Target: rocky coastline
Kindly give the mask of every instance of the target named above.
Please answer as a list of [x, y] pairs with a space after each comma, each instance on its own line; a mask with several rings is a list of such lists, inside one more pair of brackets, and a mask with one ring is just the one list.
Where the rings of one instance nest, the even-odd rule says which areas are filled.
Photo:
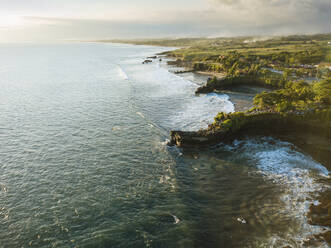
[[[250, 111], [249, 109], [254, 106], [253, 101], [255, 95], [263, 91], [268, 92], [275, 91], [286, 87], [283, 82], [277, 83], [253, 76], [225, 77], [215, 77], [208, 79], [207, 83], [197, 88], [196, 95], [217, 92], [227, 93], [236, 107], [236, 113], [227, 115], [219, 120], [215, 117], [215, 122], [209, 125], [207, 129], [196, 131], [178, 131], [174, 130], [170, 132], [170, 137], [169, 146], [175, 146], [185, 149], [207, 149], [221, 143], [229, 143], [245, 137], [264, 136], [268, 136], [283, 140], [289, 141], [321, 163], [323, 163], [331, 171], [331, 163], [329, 156], [331, 149], [328, 144], [331, 144], [331, 122], [327, 112], [322, 114], [318, 111], [292, 111], [288, 113], [281, 113], [269, 109], [265, 110]], [[310, 206], [307, 216], [308, 220], [311, 225], [323, 226], [326, 230], [312, 237], [304, 243], [309, 246], [311, 240], [315, 240], [324, 241], [331, 245], [331, 205], [330, 200], [331, 190], [327, 189], [321, 193], [318, 198], [319, 204]], [[240, 99], [245, 91], [244, 104], [240, 104]], [[328, 178], [324, 184], [331, 185], [331, 180]], [[306, 136], [314, 137], [312, 139]]]
[[303, 135], [308, 132], [314, 134], [326, 137], [331, 139], [331, 127], [330, 123], [325, 124], [325, 123], [319, 121], [318, 117], [292, 114], [285, 116], [278, 113], [266, 112], [257, 112], [259, 113], [245, 114], [238, 114], [238, 117], [226, 119], [237, 124], [229, 124], [229, 126], [218, 129], [211, 124], [208, 129], [196, 131], [171, 131], [170, 135], [171, 137], [169, 144], [184, 148], [205, 147], [209, 147], [222, 142], [230, 142], [243, 136], [264, 135], [271, 136], [279, 138], [288, 135]]
[[[322, 114], [316, 114], [303, 111], [303, 112], [280, 113], [269, 109], [265, 110], [250, 110], [254, 105], [253, 100], [256, 95], [262, 92], [270, 92], [283, 88], [285, 83], [283, 79], [277, 77], [272, 79], [258, 75], [243, 75], [227, 77], [218, 73], [208, 72], [203, 72], [207, 79], [206, 83], [197, 88], [196, 95], [217, 92], [228, 94], [235, 107], [234, 118], [239, 125], [233, 126], [226, 128], [222, 127], [215, 128], [215, 124], [210, 124], [208, 128], [204, 130], [194, 131], [188, 131], [172, 130], [170, 133], [170, 140], [168, 145], [184, 148], [210, 147], [222, 142], [229, 142], [247, 136], [265, 135], [277, 138], [287, 139], [296, 145], [302, 146], [302, 139], [300, 138], [308, 132], [312, 135], [322, 136], [331, 140], [331, 121], [320, 118]], [[170, 67], [184, 68], [173, 72], [175, 74], [182, 74], [189, 73], [200, 74], [200, 72], [195, 70], [192, 65], [179, 59], [169, 56], [168, 52], [157, 54], [157, 58], [162, 57], [170, 59], [167, 63]], [[233, 118], [229, 114], [228, 119]], [[225, 119], [223, 122], [229, 120]]]
[[[169, 146], [176, 146], [185, 149], [207, 149], [222, 143], [229, 143], [241, 138], [259, 136], [268, 136], [287, 141], [292, 143], [300, 149], [309, 154], [317, 161], [321, 162], [331, 171], [331, 163], [329, 156], [331, 149], [329, 145], [331, 142], [331, 122], [327, 113], [305, 112], [282, 113], [274, 112], [270, 111], [253, 111], [237, 112], [233, 114], [224, 115], [220, 118], [216, 117], [214, 123], [210, 124], [207, 129], [196, 131], [170, 131], [170, 137]], [[305, 243], [308, 247], [313, 239], [322, 242], [326, 242], [331, 246], [331, 204], [330, 200], [331, 190], [328, 188], [321, 192], [318, 198], [319, 205], [312, 204], [309, 209], [307, 216], [309, 224], [323, 227], [324, 231], [309, 238]], [[323, 183], [331, 186], [331, 179], [327, 177]], [[313, 137], [311, 140], [307, 136]]]
[[[284, 73], [278, 73], [271, 70], [265, 69], [265, 64], [261, 58], [249, 55], [245, 56], [235, 53], [230, 53], [224, 56], [216, 57], [211, 54], [208, 58], [192, 49], [192, 53], [180, 52], [165, 52], [157, 55], [172, 59], [166, 63], [170, 66], [185, 68], [174, 74], [197, 73], [201, 70], [211, 77], [198, 87], [196, 91], [196, 95], [217, 92], [228, 94], [235, 105], [235, 113], [228, 114], [220, 113], [215, 117], [215, 121], [206, 128], [198, 131], [186, 131], [174, 130], [170, 132], [169, 146], [176, 146], [184, 150], [197, 149], [208, 149], [221, 143], [228, 143], [245, 137], [264, 136], [269, 136], [290, 142], [317, 161], [326, 166], [329, 171], [331, 170], [330, 152], [331, 134], [331, 79], [326, 72], [323, 80], [313, 84], [305, 83], [300, 79], [298, 69], [294, 72], [288, 70]], [[307, 217], [310, 224], [324, 227], [325, 231], [311, 238], [324, 240], [331, 246], [330, 188], [320, 193], [318, 205], [311, 205]], [[329, 176], [324, 184], [331, 185]], [[284, 64], [282, 68], [287, 66], [279, 58], [278, 64]], [[224, 67], [228, 62], [231, 62], [230, 66]], [[295, 53], [293, 59], [299, 56]], [[309, 240], [304, 244], [309, 246]]]

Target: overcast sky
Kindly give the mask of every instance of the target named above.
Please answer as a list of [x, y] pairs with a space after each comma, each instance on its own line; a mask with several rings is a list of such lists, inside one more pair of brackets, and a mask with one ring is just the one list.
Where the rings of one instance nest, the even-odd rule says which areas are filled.
[[91, 39], [122, 38], [148, 38], [206, 36], [210, 37], [221, 36], [258, 35], [264, 36], [297, 33], [322, 33], [331, 32], [331, 0], [139, 0], [28, 0], [0, 0], [0, 41], [66, 40], [71, 39], [87, 40]]

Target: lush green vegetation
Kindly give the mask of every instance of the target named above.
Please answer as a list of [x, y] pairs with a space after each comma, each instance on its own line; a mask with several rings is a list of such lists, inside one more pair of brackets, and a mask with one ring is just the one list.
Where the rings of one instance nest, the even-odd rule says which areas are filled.
[[[221, 113], [215, 118], [215, 122], [210, 126], [210, 130], [240, 129], [241, 126], [251, 122], [256, 123], [271, 118], [274, 122], [274, 118], [279, 119], [285, 116], [298, 116], [308, 118], [316, 118], [330, 122], [331, 114], [330, 106], [331, 102], [331, 69], [331, 46], [327, 43], [331, 41], [331, 34], [321, 34], [319, 35], [296, 35], [284, 37], [271, 37], [267, 38], [257, 37], [215, 38], [210, 39], [198, 38], [146, 40], [125, 41], [119, 40], [111, 41], [137, 44], [182, 47], [178, 50], [162, 53], [172, 58], [171, 64], [184, 66], [191, 70], [222, 73], [227, 76], [223, 78], [211, 77], [206, 84], [198, 89], [196, 93], [205, 93], [233, 88], [240, 85], [261, 86], [274, 90], [270, 92], [262, 92], [254, 97], [254, 108], [247, 112], [228, 114]], [[309, 83], [302, 81], [307, 77], [312, 77], [319, 80], [319, 82]]]
[[207, 38], [202, 38], [204, 37], [196, 38], [157, 39], [120, 39], [98, 40], [100, 42], [113, 42], [130, 44], [145, 45], [169, 46], [178, 47], [199, 47], [197, 46], [206, 47], [216, 47], [221, 45], [226, 46], [227, 45], [231, 47], [235, 42], [238, 47], [243, 43], [253, 47], [258, 43], [264, 44], [265, 40], [269, 42], [263, 46], [268, 47], [278, 46], [279, 43], [283, 44], [308, 43], [314, 43], [322, 41], [326, 42], [330, 41], [330, 34], [317, 34], [315, 35], [298, 35], [284, 36], [262, 37], [253, 37], [249, 36], [233, 37], [223, 38], [225, 37]]
[[229, 76], [236, 76], [248, 73], [253, 68], [268, 68], [283, 71], [290, 77], [331, 77], [331, 72], [329, 68], [331, 64], [331, 46], [327, 44], [331, 39], [331, 34], [320, 34], [318, 35], [296, 35], [284, 37], [271, 37], [267, 38], [261, 37], [212, 38], [192, 38], [170, 39], [132, 40], [105, 40], [109, 42], [126, 43], [141, 45], [151, 45], [177, 47], [182, 47], [179, 49], [163, 53], [175, 59], [170, 63], [187, 67], [191, 70], [224, 73]]
[[127, 40], [123, 39], [103, 40], [99, 40], [99, 42], [103, 42], [122, 43], [128, 44], [143, 45], [159, 46], [172, 47], [186, 47], [193, 46], [199, 44], [205, 45], [209, 43], [205, 41], [209, 40], [208, 39], [202, 38], [180, 38], [178, 39], [147, 39], [149, 40], [143, 39], [133, 39]]
[[[198, 71], [222, 72], [227, 74], [228, 76], [244, 74], [248, 72], [253, 68], [268, 68], [283, 71], [289, 76], [294, 77], [329, 77], [331, 74], [329, 67], [331, 62], [331, 46], [327, 44], [331, 39], [331, 34], [324, 35], [302, 36], [274, 37], [266, 40], [256, 40], [252, 37], [227, 38], [211, 39], [187, 39], [183, 43], [183, 39], [177, 40], [172, 40], [173, 44], [168, 40], [162, 42], [165, 44], [171, 44], [175, 45], [176, 41], [184, 47], [180, 49], [165, 53], [169, 56], [174, 58], [177, 65], [182, 65]], [[150, 44], [154, 42], [150, 41]]]
[[[176, 59], [172, 63], [190, 68], [196, 71], [223, 72], [227, 76], [223, 78], [211, 77], [205, 85], [197, 89], [196, 93], [205, 93], [230, 89], [241, 85], [260, 86], [271, 89], [273, 91], [265, 91], [255, 96], [253, 101], [254, 107], [246, 112], [225, 113], [221, 112], [214, 118], [214, 122], [206, 129], [195, 132], [187, 132], [175, 131], [171, 132], [171, 144], [184, 147], [212, 145], [224, 141], [236, 139], [242, 135], [254, 135], [258, 134], [279, 136], [299, 134], [295, 137], [309, 133], [314, 133], [331, 140], [331, 46], [327, 44], [331, 39], [331, 35], [316, 35], [314, 36], [294, 36], [275, 38], [266, 41], [246, 42], [243, 37], [231, 40], [209, 40], [209, 45], [200, 40], [192, 46], [166, 53]], [[311, 224], [330, 227], [330, 218], [331, 208], [330, 200], [331, 190], [326, 190], [319, 198], [320, 205], [311, 205], [309, 216]], [[318, 239], [324, 240], [331, 244], [331, 232], [327, 231], [314, 236]], [[315, 81], [305, 81], [306, 77], [314, 77]]]
[[286, 112], [301, 111], [307, 112], [307, 111], [311, 112], [331, 110], [330, 108], [331, 102], [331, 77], [322, 81], [311, 84], [302, 81], [296, 82], [289, 82], [285, 83], [285, 87], [279, 90], [271, 92], [264, 92], [260, 94], [256, 95], [254, 99], [255, 109], [260, 110], [270, 110], [283, 113]]
[[229, 131], [234, 132], [246, 126], [251, 124], [256, 127], [258, 123], [262, 123], [264, 126], [273, 125], [277, 122], [285, 123], [289, 119], [298, 118], [304, 121], [318, 121], [325, 126], [329, 127], [329, 131], [331, 132], [331, 77], [322, 81], [311, 84], [303, 82], [285, 82], [285, 88], [271, 92], [264, 92], [255, 96], [254, 101], [254, 107], [250, 110], [246, 112], [238, 112], [229, 114], [219, 113], [215, 118], [214, 123], [209, 126], [209, 131]]
[[[186, 39], [170, 40], [148, 41], [152, 44], [175, 45], [176, 42], [182, 45], [186, 45], [183, 48], [164, 53], [174, 59], [170, 64], [187, 67], [189, 70], [210, 72], [213, 73], [221, 73], [227, 77], [221, 78], [214, 77], [209, 79], [205, 85], [197, 89], [197, 93], [205, 93], [229, 89], [236, 86], [243, 85], [260, 86], [273, 89], [283, 89], [287, 87], [287, 81], [312, 80], [316, 80], [331, 77], [330, 61], [331, 57], [331, 47], [328, 43], [331, 38], [331, 34], [325, 34], [325, 35], [274, 37], [264, 40], [257, 40], [252, 37], [201, 39]], [[147, 44], [141, 40], [138, 44], [142, 43]]]
[[231, 89], [235, 87], [243, 85], [254, 86], [258, 86], [273, 89], [283, 88], [286, 83], [286, 76], [276, 73], [270, 71], [265, 69], [261, 69], [256, 65], [252, 65], [248, 70], [243, 73], [237, 73], [233, 75], [228, 76], [224, 78], [219, 78], [215, 77], [208, 79], [207, 83], [196, 90], [197, 94]]

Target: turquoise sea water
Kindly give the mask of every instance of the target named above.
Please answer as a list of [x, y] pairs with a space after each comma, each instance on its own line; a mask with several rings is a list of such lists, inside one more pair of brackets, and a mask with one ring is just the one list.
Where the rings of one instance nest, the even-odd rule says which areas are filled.
[[[315, 180], [327, 175], [329, 170], [289, 143], [265, 137], [236, 141], [230, 145], [222, 145], [212, 150], [197, 150], [185, 151], [165, 146], [171, 129], [196, 130], [207, 125], [219, 111], [233, 111], [233, 106], [226, 95], [213, 94], [198, 97], [193, 94], [197, 86], [194, 82], [172, 74], [158, 61], [148, 65], [140, 64], [145, 57], [170, 48], [94, 43], [69, 43], [65, 44], [0, 44], [0, 247], [243, 247], [281, 247], [287, 245], [298, 248], [311, 234], [319, 232], [321, 228], [308, 225], [305, 215], [310, 204], [315, 201], [316, 193], [324, 187]], [[315, 246], [327, 247], [321, 242]]]

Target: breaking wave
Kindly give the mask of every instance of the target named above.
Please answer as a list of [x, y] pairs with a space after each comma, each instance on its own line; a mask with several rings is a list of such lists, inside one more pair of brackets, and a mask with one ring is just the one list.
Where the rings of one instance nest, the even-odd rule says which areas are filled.
[[184, 105], [182, 110], [175, 115], [172, 119], [173, 125], [182, 130], [188, 130], [192, 131], [202, 129], [200, 128], [205, 128], [212, 123], [216, 115], [220, 112], [225, 112], [227, 113], [234, 112], [234, 107], [233, 103], [229, 101], [229, 96], [224, 94], [209, 93], [209, 94], [197, 97], [194, 97]]
[[[255, 165], [257, 170], [256, 173], [261, 174], [269, 181], [280, 186], [283, 193], [279, 198], [284, 204], [284, 209], [279, 209], [280, 214], [288, 216], [292, 219], [296, 220], [299, 224], [297, 230], [293, 230], [288, 233], [286, 239], [277, 235], [270, 236], [269, 245], [272, 247], [278, 247], [286, 245], [290, 245], [289, 240], [293, 243], [300, 246], [313, 235], [323, 231], [322, 227], [314, 226], [308, 224], [307, 215], [310, 204], [317, 204], [316, 199], [317, 194], [323, 190], [325, 186], [317, 182], [316, 178], [328, 177], [329, 171], [322, 165], [314, 160], [309, 156], [299, 152], [297, 148], [290, 143], [267, 137], [262, 138], [248, 139], [241, 141], [236, 141], [230, 146], [225, 146], [225, 149], [234, 152], [243, 159], [247, 159], [249, 163]], [[324, 243], [318, 247], [327, 247]]]

